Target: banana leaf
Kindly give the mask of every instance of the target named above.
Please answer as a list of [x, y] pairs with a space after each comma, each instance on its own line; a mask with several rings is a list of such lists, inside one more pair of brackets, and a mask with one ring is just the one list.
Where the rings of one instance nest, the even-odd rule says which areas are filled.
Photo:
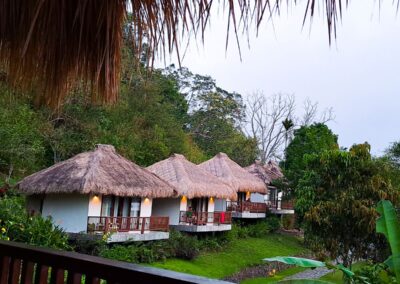
[[271, 262], [275, 261], [298, 266], [308, 268], [324, 267], [327, 265], [323, 262], [305, 258], [293, 257], [283, 257], [277, 256], [279, 257], [268, 258], [262, 259], [265, 261]]
[[385, 262], [395, 274], [398, 282], [400, 282], [400, 223], [397, 216], [396, 211], [394, 207], [391, 202], [386, 200], [383, 200], [378, 203], [377, 210], [381, 216], [377, 219], [376, 226], [376, 231], [385, 235], [390, 245], [392, 256]]
[[277, 256], [279, 257], [268, 258], [262, 259], [265, 261], [271, 262], [275, 261], [307, 268], [326, 267], [330, 269], [334, 269], [342, 271], [345, 274], [350, 278], [354, 276], [353, 272], [342, 265], [341, 264], [337, 265], [334, 265], [323, 262], [305, 258], [293, 257], [281, 257]]

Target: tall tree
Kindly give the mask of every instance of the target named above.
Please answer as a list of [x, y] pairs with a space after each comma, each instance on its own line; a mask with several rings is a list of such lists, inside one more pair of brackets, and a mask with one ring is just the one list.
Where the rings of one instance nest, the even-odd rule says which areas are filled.
[[379, 239], [375, 232], [375, 222], [377, 217], [376, 206], [381, 199], [387, 199], [397, 204], [399, 200], [399, 192], [393, 188], [390, 180], [387, 175], [388, 168], [386, 164], [372, 158], [370, 152], [370, 145], [366, 144], [355, 145], [348, 151], [336, 149], [328, 150], [318, 154], [309, 155], [307, 161], [307, 170], [297, 188], [297, 208], [299, 213], [304, 215], [305, 240], [315, 249], [329, 252], [330, 257], [342, 262], [345, 266], [350, 267], [353, 261], [365, 257], [368, 251], [379, 246]]
[[43, 115], [33, 110], [29, 103], [28, 99], [19, 94], [12, 92], [0, 83], [0, 178], [0, 186], [2, 180], [8, 183], [13, 179], [17, 179], [43, 167], [45, 165], [46, 147], [46, 143], [42, 134], [51, 126], [45, 119]]
[[400, 143], [399, 141], [391, 144], [391, 146], [386, 149], [385, 153], [386, 155], [393, 164], [399, 167], [400, 167]]
[[245, 107], [241, 95], [237, 93], [225, 90], [217, 85], [214, 79], [209, 76], [195, 74], [186, 68], [181, 68], [177, 69], [172, 65], [163, 72], [169, 77], [176, 80], [181, 94], [186, 98], [189, 106], [187, 126], [186, 128], [196, 143], [209, 158], [219, 152], [224, 152], [241, 165], [247, 165], [253, 162], [257, 156], [257, 147], [256, 140], [246, 136], [241, 127], [245, 119]]
[[295, 98], [291, 95], [277, 94], [268, 98], [262, 93], [255, 93], [247, 100], [247, 115], [249, 122], [249, 132], [252, 137], [257, 140], [260, 153], [260, 159], [262, 163], [266, 163], [269, 159], [280, 159], [279, 155], [282, 150], [282, 148], [289, 138], [293, 129], [293, 123], [295, 108]]
[[282, 163], [285, 173], [286, 178], [289, 180], [292, 188], [296, 188], [305, 171], [307, 164], [307, 156], [309, 155], [322, 153], [326, 150], [338, 149], [338, 138], [325, 124], [318, 123], [308, 126], [303, 126], [294, 131], [294, 137], [286, 149], [285, 154], [285, 159]]

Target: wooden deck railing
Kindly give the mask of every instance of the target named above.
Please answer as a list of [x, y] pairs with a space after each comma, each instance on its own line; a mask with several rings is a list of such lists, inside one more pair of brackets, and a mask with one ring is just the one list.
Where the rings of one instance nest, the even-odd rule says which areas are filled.
[[267, 207], [268, 206], [264, 203], [260, 203], [245, 201], [238, 202], [228, 201], [227, 204], [227, 209], [228, 211], [237, 212], [241, 212], [260, 213], [266, 213]]
[[294, 208], [294, 200], [272, 200], [270, 205], [269, 207], [276, 210], [293, 210]]
[[184, 211], [180, 211], [180, 215], [179, 220], [180, 224], [200, 225], [213, 224], [217, 225], [224, 224], [231, 224], [232, 220], [232, 217], [231, 212], [196, 212]]
[[52, 283], [61, 284], [65, 283], [70, 284], [99, 284], [118, 283], [122, 284], [135, 283], [175, 283], [179, 284], [190, 283], [217, 283], [222, 284], [227, 282], [181, 273], [122, 262], [71, 252], [60, 251], [35, 247], [19, 243], [0, 241], [0, 284], [43, 284]]
[[146, 231], [169, 231], [169, 217], [110, 217], [88, 216], [88, 226], [87, 230], [89, 233], [94, 232], [119, 232], [140, 231], [142, 234]]

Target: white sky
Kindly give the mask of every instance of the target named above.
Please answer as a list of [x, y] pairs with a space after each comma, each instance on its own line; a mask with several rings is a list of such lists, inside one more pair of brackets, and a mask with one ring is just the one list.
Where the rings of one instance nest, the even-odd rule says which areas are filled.
[[[400, 116], [397, 112], [400, 100], [397, 94], [400, 88], [400, 20], [396, 16], [396, 8], [391, 1], [383, 1], [380, 9], [376, 0], [352, 0], [343, 15], [343, 21], [339, 26], [337, 40], [329, 47], [326, 25], [322, 16], [317, 16], [310, 27], [309, 22], [302, 28], [304, 5], [283, 9], [280, 17], [274, 18], [273, 23], [264, 21], [258, 37], [252, 31], [249, 48], [245, 36], [241, 37], [242, 61], [240, 61], [234, 37], [230, 37], [229, 48], [225, 52], [226, 21], [227, 15], [222, 12], [215, 11], [211, 24], [206, 33], [204, 46], [199, 42], [191, 41], [185, 55], [182, 65], [188, 67], [192, 72], [212, 76], [222, 88], [240, 93], [244, 96], [256, 91], [263, 91], [266, 96], [279, 92], [294, 94], [299, 108], [306, 97], [319, 102], [319, 108], [333, 107], [337, 119], [329, 125], [338, 136], [340, 146], [348, 147], [355, 143], [370, 142], [373, 154], [381, 154], [390, 143], [400, 139]], [[166, 65], [177, 62], [174, 56], [166, 59]]]

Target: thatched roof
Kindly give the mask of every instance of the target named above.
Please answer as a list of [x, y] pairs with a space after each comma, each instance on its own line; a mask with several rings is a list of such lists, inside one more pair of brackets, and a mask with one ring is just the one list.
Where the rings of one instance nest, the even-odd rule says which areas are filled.
[[[94, 99], [98, 98], [104, 102], [113, 102], [117, 99], [118, 90], [123, 32], [123, 24], [129, 12], [130, 28], [124, 31], [130, 34], [136, 58], [141, 56], [142, 43], [146, 41], [148, 48], [148, 58], [153, 59], [154, 51], [165, 55], [175, 50], [179, 58], [179, 47], [182, 39], [186, 34], [204, 39], [204, 31], [209, 23], [213, 5], [225, 6], [227, 13], [227, 43], [230, 28], [237, 35], [238, 30], [245, 31], [253, 24], [255, 29], [258, 29], [263, 19], [269, 19], [273, 14], [278, 14], [283, 1], [279, 0], [231, 1], [191, 0], [108, 0], [100, 1], [66, 0], [2, 0], [0, 7], [0, 66], [4, 65], [10, 83], [28, 90], [33, 86], [38, 89], [37, 97], [40, 102], [56, 106], [62, 101], [69, 89], [80, 82], [89, 82]], [[336, 22], [341, 16], [343, 0], [308, 0], [304, 17], [313, 17], [315, 5], [321, 2], [324, 9], [328, 26], [329, 41], [331, 33], [336, 33]], [[296, 4], [296, 1], [288, 1], [287, 5]]]
[[258, 178], [249, 173], [235, 162], [228, 157], [225, 153], [219, 153], [211, 159], [200, 164], [199, 167], [209, 172], [218, 177], [232, 186], [239, 192], [250, 192], [267, 193], [267, 189], [265, 183]]
[[176, 187], [180, 196], [187, 196], [188, 198], [205, 197], [227, 198], [236, 199], [237, 193], [232, 187], [196, 165], [187, 160], [183, 155], [178, 154], [174, 154], [167, 159], [156, 163], [146, 168], [167, 181]]
[[263, 165], [258, 161], [247, 167], [245, 167], [245, 171], [246, 170], [253, 175], [261, 180], [266, 184], [269, 185], [272, 180], [270, 176]]
[[176, 192], [174, 187], [147, 170], [135, 164], [117, 153], [112, 145], [97, 145], [95, 151], [85, 152], [77, 155], [65, 161], [56, 164], [51, 167], [31, 175], [23, 179], [17, 186], [22, 193], [31, 194], [44, 194], [55, 193], [106, 194], [121, 196], [131, 196], [157, 198], [161, 198], [175, 196]]
[[252, 174], [262, 180], [265, 184], [269, 185], [273, 180], [278, 179], [283, 177], [283, 174], [279, 166], [276, 162], [270, 161], [265, 165], [262, 165], [260, 161], [256, 161], [256, 162], [249, 166], [245, 168], [248, 172]]
[[271, 180], [279, 179], [284, 177], [283, 173], [277, 162], [270, 160], [264, 167], [271, 177]]

